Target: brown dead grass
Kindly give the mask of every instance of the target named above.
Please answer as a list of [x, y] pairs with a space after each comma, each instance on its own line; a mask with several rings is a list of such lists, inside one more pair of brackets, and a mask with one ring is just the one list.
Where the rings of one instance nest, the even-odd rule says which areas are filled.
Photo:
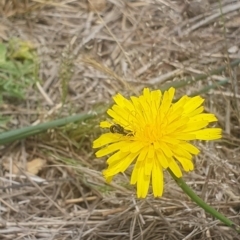
[[[207, 108], [218, 116], [220, 125], [225, 131], [223, 141], [198, 145], [203, 151], [195, 160], [196, 170], [183, 176], [187, 183], [206, 201], [239, 225], [240, 194], [239, 125], [239, 67], [230, 69], [230, 62], [240, 57], [239, 1], [230, 0], [202, 2], [197, 6], [192, 3], [184, 6], [183, 1], [149, 1], [105, 0], [85, 1], [45, 1], [35, 0], [17, 1], [1, 1], [0, 38], [5, 41], [14, 36], [33, 42], [37, 48], [40, 60], [40, 80], [35, 87], [29, 89], [25, 102], [14, 104], [5, 104], [1, 110], [3, 115], [12, 115], [11, 128], [26, 126], [89, 110], [96, 106], [111, 102], [111, 96], [117, 92], [121, 92], [127, 95], [138, 92], [145, 86], [158, 89], [163, 83], [183, 79], [203, 73], [208, 74], [211, 70], [227, 64], [227, 70], [178, 91], [184, 93], [190, 94], [216, 82], [228, 78], [228, 84], [205, 95]], [[145, 200], [136, 200], [134, 187], [128, 184], [129, 173], [116, 177], [112, 184], [106, 185], [100, 171], [106, 166], [104, 160], [95, 159], [91, 147], [91, 142], [99, 133], [95, 122], [87, 123], [54, 130], [33, 138], [10, 144], [1, 148], [2, 168], [0, 172], [0, 239], [142, 239], [146, 240], [159, 239], [179, 240], [196, 239], [240, 239], [239, 235], [207, 214], [187, 198], [166, 173], [164, 196], [160, 199], [154, 199], [151, 194]], [[40, 167], [36, 177], [28, 172], [27, 163], [40, 158], [47, 163]]]

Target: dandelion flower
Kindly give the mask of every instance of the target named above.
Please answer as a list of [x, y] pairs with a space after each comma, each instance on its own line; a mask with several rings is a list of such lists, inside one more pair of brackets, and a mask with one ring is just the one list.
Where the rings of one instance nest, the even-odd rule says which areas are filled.
[[138, 97], [133, 96], [128, 99], [119, 94], [113, 97], [115, 104], [107, 112], [112, 119], [111, 121], [104, 121], [99, 124], [103, 128], [108, 128], [110, 132], [102, 134], [93, 144], [93, 148], [102, 148], [96, 152], [96, 157], [108, 156], [107, 162], [108, 166], [103, 172], [104, 176], [109, 183], [115, 175], [124, 172], [131, 164], [135, 164], [131, 176], [131, 184], [136, 184], [137, 188], [137, 196], [140, 198], [145, 198], [151, 183], [153, 194], [156, 198], [162, 196], [164, 182], [163, 175], [163, 171], [169, 168], [177, 178], [182, 177], [181, 167], [187, 172], [194, 169], [192, 158], [200, 152], [198, 148], [188, 142], [194, 140], [213, 140], [221, 138], [221, 128], [206, 128], [209, 123], [218, 121], [214, 114], [204, 113], [204, 107], [202, 106], [204, 99], [199, 96], [192, 97], [184, 96], [173, 104], [175, 89], [171, 88], [163, 93], [159, 90], [150, 91], [150, 89], [145, 88], [142, 95]]

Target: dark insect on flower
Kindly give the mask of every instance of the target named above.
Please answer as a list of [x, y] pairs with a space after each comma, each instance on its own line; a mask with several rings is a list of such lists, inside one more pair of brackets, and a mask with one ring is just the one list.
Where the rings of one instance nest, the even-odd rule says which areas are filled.
[[121, 134], [125, 136], [133, 136], [133, 133], [131, 131], [127, 130], [125, 130], [122, 126], [118, 124], [113, 124], [115, 125], [111, 125], [110, 128], [110, 132], [115, 133]]

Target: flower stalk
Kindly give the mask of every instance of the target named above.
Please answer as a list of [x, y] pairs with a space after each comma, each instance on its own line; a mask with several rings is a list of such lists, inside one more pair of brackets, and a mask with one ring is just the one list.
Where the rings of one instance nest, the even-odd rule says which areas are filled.
[[236, 224], [226, 217], [217, 211], [217, 210], [210, 206], [194, 193], [192, 189], [190, 188], [182, 178], [177, 178], [172, 171], [168, 168], [168, 171], [181, 189], [190, 197], [193, 202], [194, 202], [203, 209], [214, 217], [235, 230], [240, 233], [240, 227], [236, 226]]

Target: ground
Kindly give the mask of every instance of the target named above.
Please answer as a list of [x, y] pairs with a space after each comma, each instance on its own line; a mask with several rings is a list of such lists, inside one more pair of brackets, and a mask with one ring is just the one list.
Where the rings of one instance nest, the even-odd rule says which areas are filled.
[[[229, 0], [189, 1], [135, 0], [47, 1], [27, 0], [23, 1], [1, 0], [0, 40], [4, 44], [15, 38], [31, 43], [35, 52], [34, 59], [38, 66], [37, 75], [26, 89], [23, 100], [5, 97], [1, 106], [1, 116], [10, 118], [3, 130], [7, 131], [46, 122], [85, 112], [93, 112], [111, 105], [113, 95], [118, 92], [128, 96], [138, 94], [146, 86], [152, 89], [165, 89], [172, 85], [177, 88], [177, 95], [201, 93], [205, 100], [206, 111], [213, 112], [218, 118], [218, 124], [223, 130], [223, 139], [212, 143], [196, 143], [201, 150], [201, 154], [194, 159], [195, 169], [190, 173], [184, 174], [183, 178], [202, 199], [239, 225], [240, 194], [239, 125], [239, 78], [240, 38], [239, 17], [240, 5], [239, 1]], [[98, 124], [103, 115], [96, 115], [96, 117], [49, 130], [40, 134], [3, 145], [0, 149], [1, 162], [0, 177], [0, 239], [9, 239], [152, 239], [198, 239], [240, 239], [240, 235], [205, 212], [188, 198], [166, 172], [163, 198], [155, 199], [150, 191], [147, 199], [137, 199], [135, 188], [129, 184], [130, 169], [125, 175], [118, 175], [111, 184], [106, 184], [101, 171], [106, 167], [105, 159], [97, 159], [91, 146], [93, 139], [99, 136], [101, 131]]]

